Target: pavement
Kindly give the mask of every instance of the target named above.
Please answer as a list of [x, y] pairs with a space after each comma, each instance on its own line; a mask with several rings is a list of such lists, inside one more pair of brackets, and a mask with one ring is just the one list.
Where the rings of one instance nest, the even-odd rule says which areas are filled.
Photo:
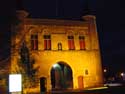
[[71, 93], [69, 94], [73, 93], [71, 94], [84, 93], [92, 93], [92, 92], [101, 90], [102, 91], [106, 89], [108, 89], [108, 87], [104, 86], [105, 87], [100, 87], [92, 88], [86, 89], [88, 88], [80, 90], [78, 89], [73, 90], [75, 89], [68, 89], [54, 90], [47, 93], [48, 94], [67, 94]]
[[86, 89], [88, 88], [81, 90], [61, 90], [51, 91], [44, 94], [125, 94], [125, 86], [117, 86], [109, 87], [103, 86], [105, 87], [100, 87], [92, 88]]

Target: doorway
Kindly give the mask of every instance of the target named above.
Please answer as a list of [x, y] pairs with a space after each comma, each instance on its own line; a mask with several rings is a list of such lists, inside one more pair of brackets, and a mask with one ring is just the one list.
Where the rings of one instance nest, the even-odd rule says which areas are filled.
[[70, 66], [63, 62], [59, 62], [59, 63], [54, 64], [51, 70], [51, 83], [53, 91], [55, 89], [62, 89], [73, 88], [73, 84], [72, 69], [71, 70]]

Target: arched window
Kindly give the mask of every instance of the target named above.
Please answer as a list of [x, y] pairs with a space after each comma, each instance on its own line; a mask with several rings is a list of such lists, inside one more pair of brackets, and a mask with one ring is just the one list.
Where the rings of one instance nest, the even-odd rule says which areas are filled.
[[40, 30], [36, 29], [38, 28], [32, 27], [29, 29], [30, 33], [30, 38], [31, 46], [31, 50], [38, 50], [38, 31]]
[[58, 43], [58, 50], [62, 50], [62, 44], [60, 43]]
[[85, 75], [88, 75], [88, 70], [86, 68], [85, 73]]

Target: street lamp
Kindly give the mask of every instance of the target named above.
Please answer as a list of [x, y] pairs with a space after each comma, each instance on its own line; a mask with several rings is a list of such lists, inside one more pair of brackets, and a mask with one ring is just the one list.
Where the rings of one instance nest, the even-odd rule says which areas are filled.
[[124, 75], [124, 73], [122, 71], [120, 75], [123, 77]]
[[107, 71], [107, 69], [104, 69], [104, 73], [108, 72]]

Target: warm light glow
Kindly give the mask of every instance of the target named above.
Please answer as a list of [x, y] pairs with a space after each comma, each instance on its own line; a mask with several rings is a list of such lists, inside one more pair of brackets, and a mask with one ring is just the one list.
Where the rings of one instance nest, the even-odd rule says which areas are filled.
[[55, 68], [59, 66], [58, 64], [54, 64], [53, 67]]
[[91, 88], [86, 90], [92, 90], [103, 89], [107, 89], [109, 87], [99, 87], [95, 88]]
[[107, 72], [106, 68], [105, 70], [104, 68], [104, 72]]
[[[104, 72], [108, 72], [108, 69], [104, 67], [106, 70], [102, 70], [100, 54], [100, 50], [99, 46], [98, 37], [96, 30], [96, 22], [94, 21], [94, 17], [89, 15], [89, 16], [84, 17], [86, 18], [85, 24], [84, 22], [67, 21], [49, 20], [47, 19], [41, 20], [42, 19], [30, 21], [22, 24], [26, 26], [20, 30], [15, 29], [21, 26], [13, 26], [13, 28], [16, 32], [20, 31], [16, 35], [11, 37], [12, 39], [12, 45], [16, 45], [16, 49], [12, 49], [11, 60], [10, 72], [16, 73], [20, 71], [20, 69], [23, 70], [23, 66], [21, 69], [20, 64], [19, 65], [21, 59], [17, 49], [21, 50], [20, 49], [20, 44], [24, 41], [26, 41], [26, 44], [28, 48], [29, 49], [31, 48], [29, 44], [30, 44], [32, 40], [31, 36], [33, 31], [33, 34], [38, 34], [38, 36], [41, 36], [39, 41], [38, 43], [39, 45], [38, 50], [29, 50], [29, 56], [31, 58], [34, 60], [33, 64], [34, 62], [33, 69], [38, 69], [38, 73], [37, 71], [38, 78], [41, 77], [46, 77], [47, 81], [48, 82], [44, 85], [46, 86], [46, 91], [49, 91], [55, 88], [57, 89], [60, 88], [64, 88], [66, 85], [66, 89], [70, 88], [73, 89], [81, 89], [93, 87], [102, 86], [103, 82], [103, 76], [102, 78]], [[24, 80], [28, 77], [23, 77], [25, 84], [23, 83], [24, 86], [23, 91], [28, 93], [33, 91], [36, 94], [35, 91], [40, 93], [40, 88], [38, 87], [44, 83], [37, 82], [39, 83], [37, 83], [27, 80]], [[11, 81], [12, 87], [10, 88], [13, 88], [13, 84], [17, 84], [17, 80], [12, 83]], [[80, 41], [81, 40], [86, 43], [81, 44]], [[30, 84], [34, 84], [34, 87], [30, 87]], [[58, 43], [61, 43], [61, 48], [59, 47]], [[70, 37], [68, 40], [68, 36], [73, 36], [73, 38]], [[70, 41], [67, 41], [71, 39], [74, 40], [69, 42]], [[69, 49], [69, 44], [71, 47], [71, 49]], [[35, 79], [37, 79], [36, 75], [35, 77], [34, 75]], [[26, 25], [27, 23], [31, 25]], [[50, 75], [53, 73], [55, 75]], [[67, 65], [66, 67], [63, 65]], [[28, 71], [26, 70], [24, 69], [24, 71]], [[52, 27], [49, 26], [52, 25]], [[42, 27], [42, 32], [41, 30]], [[82, 49], [79, 48], [81, 47]]]
[[18, 92], [22, 91], [22, 81], [21, 74], [10, 74], [9, 77], [9, 92]]
[[123, 77], [124, 75], [123, 71], [120, 75]]

